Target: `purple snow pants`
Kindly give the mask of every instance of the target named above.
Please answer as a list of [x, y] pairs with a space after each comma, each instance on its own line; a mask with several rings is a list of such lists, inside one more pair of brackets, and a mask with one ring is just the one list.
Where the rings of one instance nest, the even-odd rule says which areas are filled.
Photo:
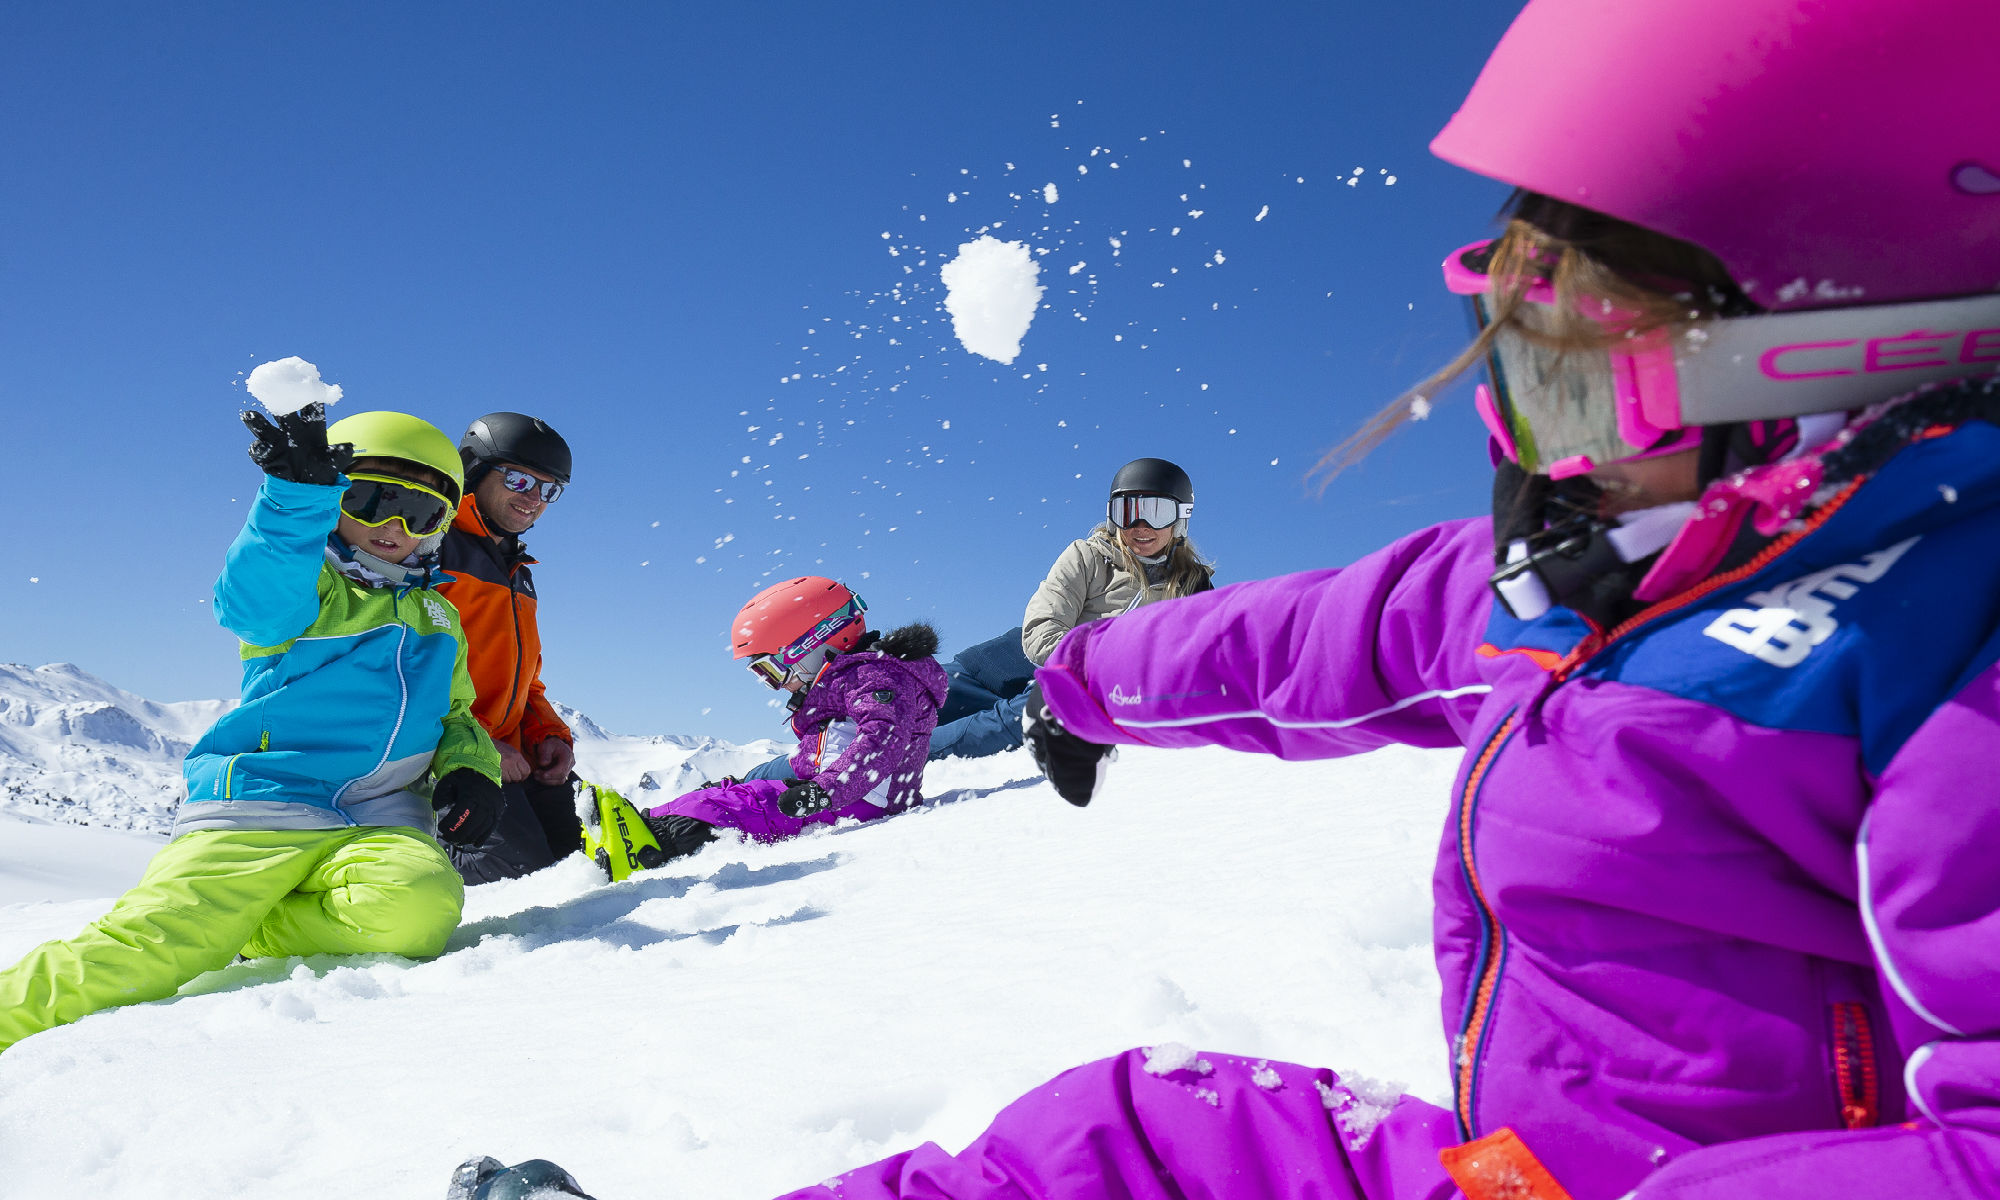
[[871, 820], [886, 815], [888, 811], [865, 801], [856, 801], [845, 808], [818, 813], [806, 818], [789, 817], [778, 808], [777, 799], [787, 788], [782, 780], [753, 779], [693, 791], [646, 811], [646, 816], [684, 815], [719, 828], [742, 830], [755, 841], [769, 843], [793, 837], [814, 824], [831, 825], [841, 819]]
[[[1376, 1106], [1352, 1093], [1328, 1070], [1207, 1053], [1182, 1069], [1148, 1072], [1149, 1051], [1135, 1050], [1070, 1070], [1009, 1105], [963, 1153], [952, 1157], [932, 1143], [789, 1194], [781, 1200], [1307, 1200], [1447, 1200], [1460, 1194], [1440, 1164], [1439, 1151], [1457, 1142], [1452, 1114], [1409, 1096], [1396, 1097]], [[1149, 1053], [1155, 1071], [1172, 1064], [1161, 1047]]]

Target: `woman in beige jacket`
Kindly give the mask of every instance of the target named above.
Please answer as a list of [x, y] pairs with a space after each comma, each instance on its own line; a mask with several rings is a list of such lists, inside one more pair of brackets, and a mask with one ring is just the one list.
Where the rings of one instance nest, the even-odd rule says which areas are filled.
[[1026, 607], [1021, 644], [1028, 659], [1038, 666], [1046, 661], [1064, 635], [1077, 625], [1126, 612], [1155, 601], [1211, 590], [1213, 566], [1200, 558], [1186, 535], [1193, 504], [1192, 482], [1183, 469], [1163, 459], [1142, 458], [1122, 466], [1112, 481], [1105, 523], [1064, 549]]

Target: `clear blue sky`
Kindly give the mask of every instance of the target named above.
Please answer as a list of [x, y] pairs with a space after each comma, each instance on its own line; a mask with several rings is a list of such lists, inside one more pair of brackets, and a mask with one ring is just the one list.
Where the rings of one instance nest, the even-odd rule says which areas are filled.
[[[75, 664], [160, 701], [234, 695], [237, 656], [203, 602], [259, 476], [243, 453], [241, 374], [261, 361], [299, 354], [347, 391], [342, 412], [404, 408], [456, 434], [478, 412], [510, 408], [545, 416], [576, 448], [576, 482], [534, 533], [550, 692], [619, 731], [707, 733], [738, 740], [780, 732], [766, 692], [727, 654], [728, 618], [757, 587], [797, 573], [835, 574], [864, 594], [878, 625], [931, 617], [950, 650], [1010, 627], [1052, 559], [1098, 519], [1108, 477], [1127, 458], [1159, 454], [1187, 466], [1199, 493], [1192, 532], [1228, 582], [1345, 562], [1423, 523], [1485, 510], [1490, 478], [1477, 422], [1461, 398], [1316, 495], [1304, 478], [1318, 454], [1463, 343], [1466, 319], [1437, 278], [1446, 251], [1487, 231], [1505, 189], [1434, 160], [1425, 151], [1517, 6], [1426, 0], [1399, 5], [993, 4], [12, 5], [0, 19], [0, 224], [0, 406], [16, 479], [0, 598], [0, 659]], [[962, 351], [942, 311], [938, 265], [980, 230], [1042, 250], [1044, 302], [1011, 368]]]

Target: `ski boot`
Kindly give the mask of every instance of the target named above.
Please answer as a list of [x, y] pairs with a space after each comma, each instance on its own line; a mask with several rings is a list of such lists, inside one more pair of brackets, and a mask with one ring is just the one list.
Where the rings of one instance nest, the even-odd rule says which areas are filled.
[[509, 1168], [490, 1156], [479, 1156], [467, 1160], [455, 1169], [446, 1200], [533, 1200], [540, 1197], [568, 1197], [591, 1200], [573, 1176], [555, 1163], [541, 1159], [528, 1160]]
[[579, 780], [576, 785], [578, 813], [584, 827], [584, 850], [611, 881], [624, 880], [636, 871], [656, 867], [665, 862], [668, 857], [646, 824], [642, 813], [629, 801], [613, 790]]

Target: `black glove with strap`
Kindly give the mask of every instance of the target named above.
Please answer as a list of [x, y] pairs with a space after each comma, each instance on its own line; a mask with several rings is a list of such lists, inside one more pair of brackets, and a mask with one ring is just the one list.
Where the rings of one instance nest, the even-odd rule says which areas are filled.
[[777, 798], [777, 804], [781, 812], [795, 819], [807, 818], [825, 810], [833, 804], [833, 797], [817, 783], [812, 781], [792, 781], [791, 786]]
[[439, 840], [459, 846], [472, 846], [483, 842], [493, 831], [499, 820], [504, 802], [502, 787], [483, 774], [471, 768], [460, 767], [449, 772], [437, 780], [433, 788], [432, 803], [437, 815]]
[[353, 462], [353, 445], [344, 443], [328, 446], [324, 406], [316, 401], [292, 413], [278, 416], [275, 423], [261, 411], [247, 410], [240, 416], [255, 438], [248, 452], [255, 463], [270, 476], [301, 484], [334, 485]]
[[1078, 807], [1087, 806], [1103, 779], [1107, 766], [1116, 756], [1115, 748], [1085, 741], [1062, 726], [1044, 702], [1040, 687], [1037, 683], [1031, 688], [1023, 713], [1024, 734], [1034, 760], [1062, 798]]

